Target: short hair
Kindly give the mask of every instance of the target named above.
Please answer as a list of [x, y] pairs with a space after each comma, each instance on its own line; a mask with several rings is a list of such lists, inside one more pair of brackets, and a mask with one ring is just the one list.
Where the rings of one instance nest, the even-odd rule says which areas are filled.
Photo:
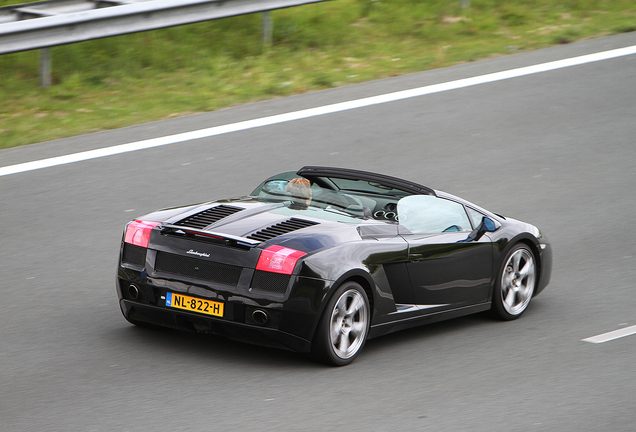
[[294, 178], [288, 183], [286, 187], [286, 191], [290, 193], [294, 199], [294, 201], [304, 201], [303, 204], [308, 204], [312, 197], [311, 185], [310, 181], [304, 178]]

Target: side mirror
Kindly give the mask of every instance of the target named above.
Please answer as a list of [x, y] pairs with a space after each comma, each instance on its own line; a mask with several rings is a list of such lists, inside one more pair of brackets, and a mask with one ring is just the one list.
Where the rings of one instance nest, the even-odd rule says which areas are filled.
[[498, 228], [493, 220], [489, 218], [484, 216], [481, 223], [473, 230], [463, 242], [477, 241], [487, 232], [493, 232]]
[[493, 232], [497, 229], [496, 228], [495, 222], [491, 219], [487, 217], [483, 217], [482, 222], [484, 232]]
[[266, 192], [285, 192], [287, 184], [290, 183], [286, 180], [272, 180], [270, 181], [269, 181], [264, 184], [262, 189]]

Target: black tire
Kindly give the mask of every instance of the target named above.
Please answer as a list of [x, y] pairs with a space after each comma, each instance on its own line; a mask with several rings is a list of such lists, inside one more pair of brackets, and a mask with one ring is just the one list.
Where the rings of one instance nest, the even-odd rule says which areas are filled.
[[524, 244], [517, 244], [507, 254], [498, 273], [493, 294], [492, 305], [491, 310], [496, 317], [503, 320], [513, 320], [519, 318], [527, 308], [533, 296], [537, 280], [537, 268], [536, 259], [530, 248]]
[[343, 366], [352, 363], [364, 346], [368, 335], [371, 316], [369, 301], [366, 293], [360, 285], [354, 282], [346, 282], [337, 289], [327, 304], [318, 325], [312, 345], [312, 356], [315, 360], [332, 365]]

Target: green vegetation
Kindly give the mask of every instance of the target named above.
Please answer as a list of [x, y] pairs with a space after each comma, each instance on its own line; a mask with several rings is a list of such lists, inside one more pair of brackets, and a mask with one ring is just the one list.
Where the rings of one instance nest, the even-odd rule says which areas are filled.
[[[264, 48], [261, 39], [261, 15], [257, 14], [52, 48], [53, 87], [42, 89], [38, 83], [39, 50], [0, 56], [0, 149], [222, 108], [230, 106], [462, 63], [618, 33], [636, 30], [636, 3], [632, 0], [470, 0], [470, 8], [462, 9], [459, 0], [335, 0], [272, 12], [274, 26], [273, 45]], [[20, 3], [0, 0], [0, 6]]]

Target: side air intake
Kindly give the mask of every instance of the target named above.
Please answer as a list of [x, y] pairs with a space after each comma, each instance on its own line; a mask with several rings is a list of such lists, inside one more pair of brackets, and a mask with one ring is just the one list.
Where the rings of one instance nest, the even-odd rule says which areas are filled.
[[187, 217], [175, 223], [174, 225], [202, 229], [222, 219], [245, 209], [242, 208], [224, 205], [219, 205]]
[[292, 218], [282, 222], [263, 229], [247, 236], [247, 238], [262, 241], [266, 241], [274, 238], [300, 229], [319, 224], [320, 223], [296, 218]]

